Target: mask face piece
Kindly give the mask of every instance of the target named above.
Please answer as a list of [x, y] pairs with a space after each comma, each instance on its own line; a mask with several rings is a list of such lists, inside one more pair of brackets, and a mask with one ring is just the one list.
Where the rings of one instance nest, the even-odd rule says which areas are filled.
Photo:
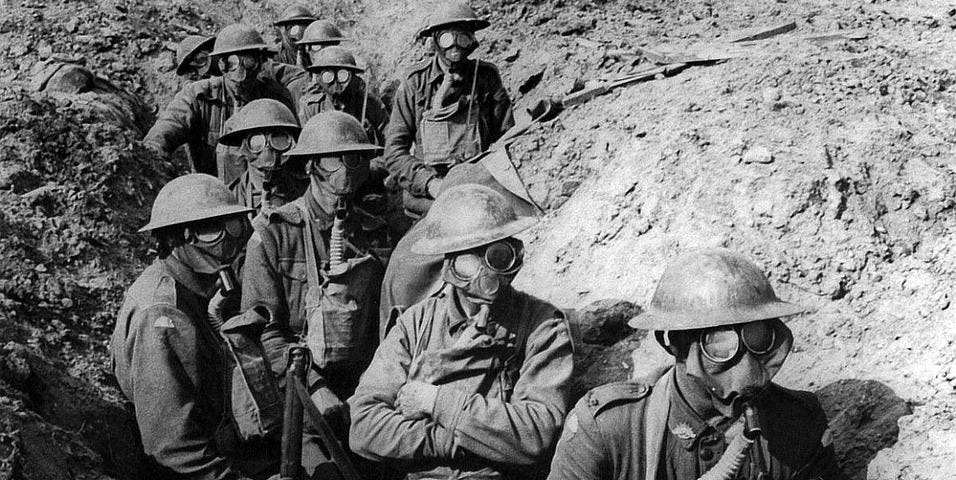
[[475, 249], [446, 255], [443, 267], [443, 279], [460, 290], [462, 294], [474, 303], [492, 304], [502, 289], [510, 284], [522, 266], [523, 246], [519, 239], [509, 238]]
[[223, 74], [223, 78], [233, 86], [249, 86], [255, 83], [263, 62], [256, 53], [241, 53], [236, 54], [232, 54], [218, 60], [218, 67]]
[[213, 219], [188, 225], [184, 231], [186, 242], [176, 249], [179, 257], [198, 273], [207, 274], [215, 274], [223, 266], [232, 264], [241, 251], [251, 233], [246, 215], [231, 217], [227, 219]]
[[705, 386], [712, 395], [727, 404], [748, 401], [766, 388], [782, 366], [792, 348], [792, 333], [786, 325], [777, 318], [733, 326], [704, 330], [690, 343], [686, 364], [687, 373]]

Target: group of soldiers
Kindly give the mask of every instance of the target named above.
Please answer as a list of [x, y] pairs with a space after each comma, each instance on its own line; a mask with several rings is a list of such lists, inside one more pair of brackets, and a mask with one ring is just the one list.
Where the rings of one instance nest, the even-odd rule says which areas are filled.
[[[821, 406], [812, 394], [787, 390], [770, 382], [792, 349], [793, 337], [783, 319], [807, 310], [779, 299], [759, 267], [727, 249], [685, 253], [666, 268], [646, 312], [631, 321], [632, 327], [649, 330], [675, 361], [671, 369], [644, 373], [644, 379], [609, 384], [588, 392], [572, 409], [570, 382], [574, 371], [572, 329], [560, 308], [510, 286], [523, 265], [524, 245], [517, 236], [538, 221], [526, 201], [471, 162], [514, 124], [510, 99], [493, 64], [469, 58], [478, 46], [475, 32], [490, 25], [464, 3], [451, 3], [430, 14], [417, 34], [432, 54], [404, 76], [389, 112], [360, 77], [363, 71], [338, 27], [295, 4], [275, 22], [281, 43], [275, 49], [252, 26], [230, 25], [213, 38], [186, 38], [180, 48], [177, 73], [192, 77], [161, 114], [144, 141], [164, 156], [185, 145], [195, 172], [170, 181], [160, 190], [143, 231], [155, 236], [157, 257], [128, 290], [110, 345], [116, 379], [131, 404], [141, 435], [148, 478], [229, 479], [303, 478], [802, 479], [840, 479]], [[388, 215], [396, 202], [411, 230]]]

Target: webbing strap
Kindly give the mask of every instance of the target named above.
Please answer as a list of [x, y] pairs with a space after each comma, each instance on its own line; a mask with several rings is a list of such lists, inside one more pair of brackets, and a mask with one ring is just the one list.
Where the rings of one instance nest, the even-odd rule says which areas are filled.
[[360, 476], [345, 451], [335, 438], [333, 431], [312, 400], [305, 387], [300, 381], [291, 382], [298, 397], [307, 415], [309, 422], [318, 433], [321, 441], [346, 480], [361, 480]]

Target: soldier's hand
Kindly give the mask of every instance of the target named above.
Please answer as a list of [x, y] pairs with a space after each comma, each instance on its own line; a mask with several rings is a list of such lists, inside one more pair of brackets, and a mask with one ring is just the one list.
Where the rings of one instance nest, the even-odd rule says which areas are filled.
[[434, 199], [438, 196], [441, 190], [442, 186], [444, 180], [437, 176], [430, 179], [426, 185], [428, 192], [429, 196]]
[[213, 326], [218, 330], [226, 320], [239, 313], [240, 303], [240, 295], [226, 294], [220, 289], [215, 294], [210, 301], [207, 307], [207, 313]]
[[407, 383], [399, 390], [394, 407], [405, 417], [414, 420], [423, 419], [431, 416], [438, 392], [438, 387], [429, 383], [424, 382], [417, 380], [412, 380]]
[[323, 386], [311, 394], [311, 399], [321, 413], [331, 425], [341, 425], [346, 427], [350, 424], [348, 406], [338, 398], [338, 396], [327, 387]]
[[493, 342], [493, 338], [489, 335], [478, 330], [475, 325], [470, 325], [462, 331], [461, 335], [452, 346], [453, 349], [466, 349], [489, 346]]

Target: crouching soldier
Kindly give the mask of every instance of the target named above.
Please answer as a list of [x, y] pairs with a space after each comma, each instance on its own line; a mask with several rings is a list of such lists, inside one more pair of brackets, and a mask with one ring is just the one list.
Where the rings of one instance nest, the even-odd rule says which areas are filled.
[[283, 103], [270, 99], [258, 99], [249, 103], [227, 122], [226, 129], [227, 133], [218, 139], [220, 143], [238, 148], [246, 163], [246, 169], [229, 187], [241, 204], [258, 212], [262, 209], [268, 211], [286, 204], [300, 197], [308, 187], [309, 181], [302, 158], [291, 160], [286, 154], [294, 147], [301, 128], [293, 114]]
[[177, 46], [176, 59], [177, 64], [175, 73], [186, 80], [191, 82], [216, 76], [220, 74], [211, 58], [210, 54], [213, 48], [215, 37], [209, 37], [201, 35], [191, 35], [184, 38]]
[[353, 393], [361, 373], [368, 364], [377, 342], [377, 306], [384, 267], [376, 255], [383, 222], [366, 217], [352, 207], [353, 196], [369, 174], [369, 161], [381, 148], [370, 144], [358, 121], [342, 112], [328, 112], [313, 117], [304, 127], [296, 147], [286, 154], [291, 159], [304, 158], [312, 182], [301, 198], [267, 214], [263, 225], [257, 227], [248, 244], [243, 277], [242, 311], [259, 308], [270, 312], [270, 320], [261, 337], [275, 374], [283, 374], [287, 367], [288, 347], [305, 343], [311, 352], [313, 363], [307, 382], [312, 400], [343, 442], [347, 439], [348, 415], [344, 400]]
[[[209, 305], [220, 285], [218, 272], [233, 263], [245, 244], [251, 231], [247, 217], [249, 208], [238, 205], [224, 184], [214, 177], [203, 174], [190, 174], [173, 180], [162, 188], [153, 205], [150, 222], [140, 230], [152, 232], [158, 241], [159, 258], [141, 274], [127, 292], [110, 344], [114, 373], [123, 393], [132, 402], [144, 449], [152, 470], [150, 478], [236, 479], [270, 472], [266, 468], [277, 463], [278, 445], [271, 448], [267, 442], [243, 442], [230, 414], [230, 397], [224, 373], [230, 371], [230, 361], [221, 345], [218, 326], [210, 322]], [[278, 389], [272, 397], [278, 401]]]
[[416, 479], [495, 478], [532, 478], [546, 466], [567, 410], [569, 380], [572, 373], [572, 350], [567, 323], [559, 309], [509, 286], [522, 265], [522, 242], [512, 237], [535, 223], [534, 218], [518, 216], [503, 196], [487, 186], [468, 184], [448, 188], [436, 201], [424, 220], [426, 235], [412, 247], [418, 254], [444, 254], [443, 276], [446, 286], [437, 294], [407, 309], [384, 339], [350, 402], [352, 421], [350, 447], [360, 455], [392, 465], [398, 471]]
[[842, 479], [836, 465], [832, 446], [827, 445], [827, 418], [813, 393], [789, 390], [770, 382], [792, 349], [793, 335], [780, 318], [804, 312], [807, 308], [779, 300], [761, 269], [738, 254], [725, 250], [707, 250], [684, 255], [666, 267], [647, 312], [631, 320], [631, 327], [653, 330], [659, 344], [675, 357], [675, 364], [653, 385], [636, 382], [623, 382], [599, 387], [586, 394], [569, 415], [552, 464], [551, 479], [783, 479]]

